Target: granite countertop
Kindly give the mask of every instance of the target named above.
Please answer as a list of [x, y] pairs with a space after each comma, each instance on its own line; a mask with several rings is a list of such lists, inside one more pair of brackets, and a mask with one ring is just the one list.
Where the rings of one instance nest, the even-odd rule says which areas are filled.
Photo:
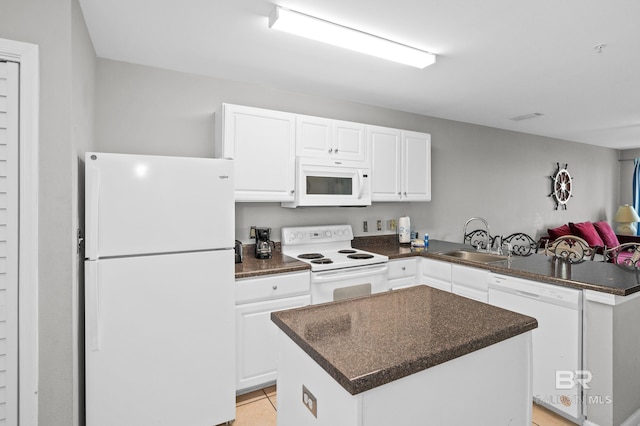
[[[580, 289], [587, 289], [622, 296], [626, 296], [640, 291], [640, 271], [609, 263], [598, 261], [586, 261], [575, 264], [569, 264], [542, 254], [535, 254], [525, 257], [514, 256], [508, 261], [495, 262], [488, 264], [473, 262], [466, 260], [444, 256], [440, 253], [461, 249], [474, 250], [470, 245], [439, 240], [430, 240], [429, 248], [413, 248], [408, 244], [398, 244], [396, 234], [370, 237], [356, 237], [352, 242], [353, 247], [387, 256], [390, 260], [415, 256], [419, 256], [488, 270], [498, 273], [521, 278]], [[236, 264], [236, 279], [241, 278], [310, 269], [309, 265], [298, 260], [282, 255], [277, 246], [272, 260], [256, 260], [252, 252], [248, 252], [245, 245], [244, 264]]]
[[441, 255], [442, 253], [459, 249], [474, 250], [471, 246], [459, 243], [431, 239], [428, 249], [418, 248], [412, 248], [407, 244], [370, 244], [365, 240], [360, 242], [357, 248], [387, 255], [391, 259], [413, 256], [419, 256], [487, 270], [506, 275], [573, 288], [592, 290], [622, 296], [626, 296], [640, 291], [640, 271], [617, 265], [600, 261], [593, 261], [587, 260], [580, 263], [569, 264], [553, 257], [540, 254], [534, 254], [525, 257], [515, 256], [508, 260], [485, 264]]
[[281, 329], [333, 378], [352, 395], [363, 392], [475, 351], [536, 328], [538, 325], [536, 319], [426, 286], [422, 285], [414, 287], [353, 299], [271, 313], [272, 321]]
[[256, 259], [254, 253], [255, 245], [243, 245], [243, 263], [235, 263], [235, 278], [239, 279], [267, 275], [300, 271], [310, 270], [310, 265], [298, 260], [282, 254], [279, 243], [277, 243], [271, 259]]

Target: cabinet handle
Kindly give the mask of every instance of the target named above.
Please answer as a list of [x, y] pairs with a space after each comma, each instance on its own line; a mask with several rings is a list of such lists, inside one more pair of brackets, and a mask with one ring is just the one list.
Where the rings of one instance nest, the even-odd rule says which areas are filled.
[[278, 286], [277, 288], [277, 285], [273, 285], [272, 288], [273, 290], [277, 290]]
[[330, 153], [334, 152], [333, 151], [333, 149], [331, 148], [327, 151]]
[[401, 268], [403, 272], [404, 271], [406, 270], [406, 267], [403, 267]]
[[295, 190], [290, 190], [290, 194], [293, 195], [295, 192]]
[[334, 151], [334, 153], [338, 153], [338, 149], [336, 148]]
[[404, 192], [405, 197], [407, 194], [407, 192]]

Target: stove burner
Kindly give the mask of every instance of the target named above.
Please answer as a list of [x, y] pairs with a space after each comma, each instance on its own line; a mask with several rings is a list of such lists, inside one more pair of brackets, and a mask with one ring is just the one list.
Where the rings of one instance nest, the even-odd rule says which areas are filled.
[[324, 257], [322, 254], [318, 253], [305, 253], [299, 255], [298, 258], [303, 259], [320, 259]]
[[319, 259], [311, 260], [311, 263], [318, 264], [329, 264], [334, 262], [329, 258], [321, 258]]
[[348, 258], [355, 259], [369, 259], [374, 257], [373, 255], [366, 253], [357, 253], [355, 254], [351, 254], [347, 256]]
[[356, 253], [356, 250], [348, 249], [342, 249], [344, 250], [339, 250], [338, 253], [343, 254]]

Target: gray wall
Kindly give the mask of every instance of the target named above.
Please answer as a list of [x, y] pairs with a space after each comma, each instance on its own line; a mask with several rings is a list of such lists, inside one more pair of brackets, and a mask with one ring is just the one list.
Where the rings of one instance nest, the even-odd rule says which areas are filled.
[[634, 158], [640, 157], [640, 149], [631, 149], [620, 151], [620, 204], [626, 204], [633, 205], [633, 198], [632, 191], [633, 189], [632, 184], [634, 165]]
[[[248, 230], [251, 225], [273, 227], [276, 241], [282, 226], [344, 222], [353, 224], [356, 235], [372, 235], [362, 233], [362, 220], [369, 220], [369, 230], [375, 229], [371, 221], [409, 215], [413, 225], [421, 234], [426, 231], [434, 238], [460, 241], [464, 221], [471, 216], [484, 216], [491, 224], [492, 232], [505, 235], [516, 231], [526, 232], [537, 238], [548, 228], [572, 221], [611, 219], [619, 199], [619, 172], [618, 151], [587, 145], [440, 119], [338, 100], [282, 91], [271, 88], [157, 69], [99, 58], [96, 79], [96, 149], [111, 152], [192, 156], [213, 156], [214, 114], [222, 102], [233, 103], [427, 132], [432, 134], [432, 201], [427, 203], [378, 203], [366, 208], [310, 208], [290, 210], [273, 203], [237, 203], [236, 208], [236, 238], [248, 242]], [[550, 176], [555, 170], [557, 162], [568, 163], [570, 172], [575, 179], [574, 194], [566, 211], [556, 211], [550, 197]]]
[[78, 222], [78, 208], [83, 203], [78, 201], [78, 150], [90, 143], [93, 126], [93, 82], [95, 55], [87, 34], [77, 0], [3, 0], [0, 9], [0, 37], [39, 45], [40, 62], [39, 185], [38, 203], [39, 223], [39, 424], [49, 426], [69, 426], [78, 422], [78, 408], [73, 401], [79, 387], [77, 338], [78, 294], [78, 262], [75, 243], [75, 232]]

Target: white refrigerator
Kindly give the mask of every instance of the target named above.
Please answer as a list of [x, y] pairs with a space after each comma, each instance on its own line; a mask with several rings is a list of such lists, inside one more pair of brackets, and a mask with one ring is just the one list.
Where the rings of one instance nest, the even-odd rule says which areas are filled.
[[85, 193], [85, 381], [87, 426], [211, 426], [235, 419], [234, 233], [233, 160], [133, 155], [90, 152], [86, 154]]

